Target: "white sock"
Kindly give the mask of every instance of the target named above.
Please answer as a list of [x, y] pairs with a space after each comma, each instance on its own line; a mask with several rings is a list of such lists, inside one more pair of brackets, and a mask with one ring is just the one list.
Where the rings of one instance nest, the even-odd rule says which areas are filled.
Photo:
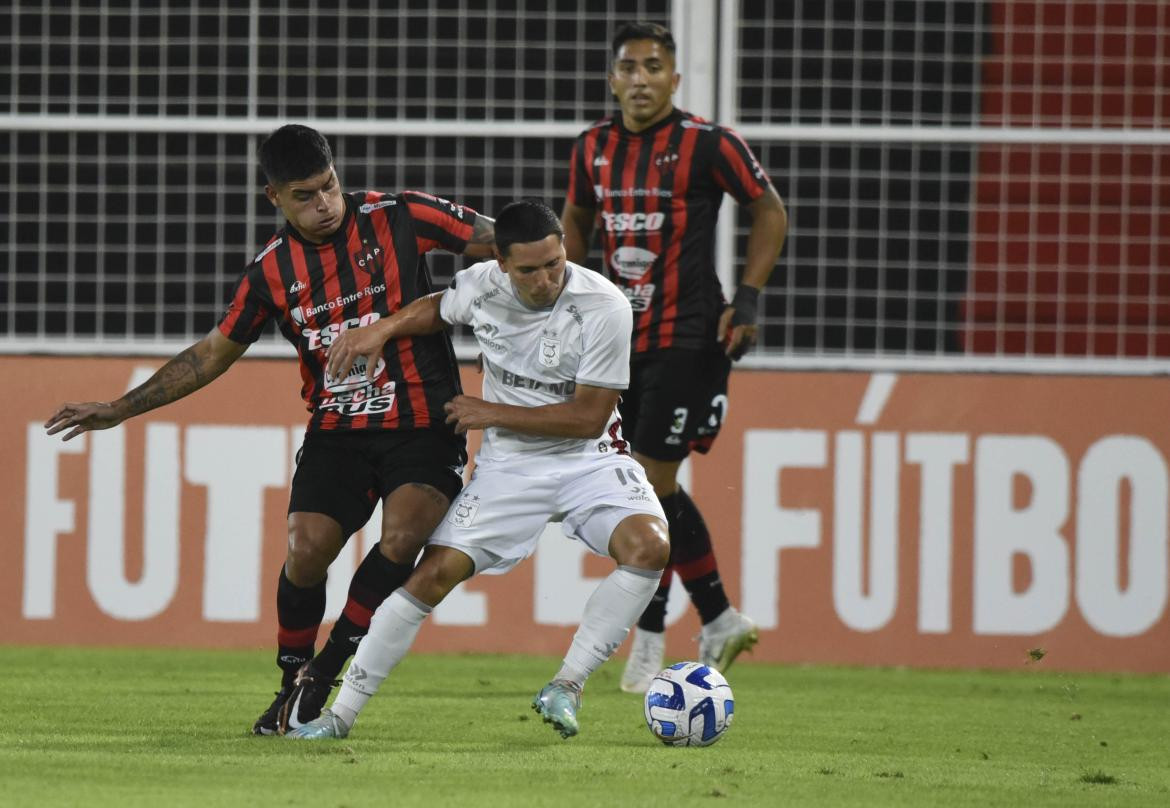
[[612, 656], [628, 634], [630, 628], [646, 608], [657, 588], [662, 575], [662, 570], [647, 570], [621, 565], [600, 583], [586, 604], [581, 623], [574, 637], [561, 669], [555, 678], [569, 680], [583, 686], [586, 678]]
[[391, 671], [408, 652], [424, 620], [431, 611], [431, 607], [427, 606], [400, 588], [392, 593], [377, 609], [372, 617], [368, 634], [360, 641], [357, 651], [346, 673], [340, 690], [330, 709], [340, 719], [350, 727], [355, 723], [357, 716]]

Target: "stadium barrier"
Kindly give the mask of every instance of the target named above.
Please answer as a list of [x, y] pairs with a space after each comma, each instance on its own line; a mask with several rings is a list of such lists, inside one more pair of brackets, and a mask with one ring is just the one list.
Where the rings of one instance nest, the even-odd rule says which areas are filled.
[[[1170, 671], [1170, 619], [1167, 615], [1170, 389], [1161, 378], [889, 373], [736, 371], [726, 425], [711, 454], [689, 466], [691, 488], [711, 527], [728, 591], [762, 629], [756, 660], [1008, 669], [1033, 663], [1064, 670]], [[60, 643], [269, 648], [275, 632], [274, 588], [285, 547], [287, 488], [306, 416], [296, 397], [297, 367], [288, 360], [246, 360], [204, 391], [114, 429], [65, 442], [45, 435], [42, 423], [60, 401], [110, 397], [143, 381], [162, 361], [119, 358], [0, 357], [5, 377], [22, 379], [3, 427], [3, 551], [9, 562], [0, 572], [0, 643]], [[419, 651], [563, 652], [593, 582], [610, 568], [551, 527], [536, 556], [505, 577], [480, 576], [457, 589], [418, 638]], [[680, 589], [672, 599], [667, 651], [674, 658], [695, 657], [698, 624]], [[367, 528], [337, 559], [329, 583], [329, 612], [338, 614], [354, 563], [377, 536]], [[464, 368], [465, 388], [479, 390], [474, 370]]]

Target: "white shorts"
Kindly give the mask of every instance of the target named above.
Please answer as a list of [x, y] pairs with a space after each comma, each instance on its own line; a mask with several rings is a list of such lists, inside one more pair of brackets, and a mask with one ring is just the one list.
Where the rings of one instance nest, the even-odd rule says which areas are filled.
[[461, 492], [427, 543], [455, 548], [473, 558], [476, 573], [503, 574], [533, 553], [547, 522], [561, 521], [564, 534], [583, 543], [596, 554], [609, 556], [609, 540], [620, 521], [633, 514], [649, 514], [666, 522], [664, 512], [640, 465], [628, 455], [611, 454], [607, 455], [524, 457], [478, 465], [470, 483]]

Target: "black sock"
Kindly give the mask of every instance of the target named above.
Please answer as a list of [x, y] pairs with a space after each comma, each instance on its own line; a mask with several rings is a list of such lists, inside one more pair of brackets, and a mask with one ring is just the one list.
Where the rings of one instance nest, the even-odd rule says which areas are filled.
[[709, 533], [701, 514], [685, 490], [679, 487], [674, 495], [667, 499], [674, 500], [674, 515], [668, 510], [671, 544], [671, 564], [683, 582], [699, 614], [702, 623], [707, 624], [724, 612], [730, 605], [721, 581]]
[[665, 615], [668, 596], [673, 576], [672, 568], [668, 565], [664, 570], [659, 586], [653, 595], [651, 600], [637, 622], [637, 626], [640, 630], [661, 633], [665, 628]]
[[363, 560], [354, 574], [343, 611], [333, 628], [323, 649], [313, 661], [312, 666], [315, 673], [327, 678], [336, 678], [340, 673], [347, 659], [355, 653], [360, 639], [368, 633], [370, 621], [375, 610], [390, 594], [407, 580], [413, 568], [413, 564], [399, 564], [387, 559], [376, 544]]
[[277, 664], [282, 670], [282, 687], [291, 686], [298, 669], [312, 657], [318, 630], [325, 611], [326, 595], [324, 580], [313, 586], [305, 588], [295, 586], [287, 577], [282, 565], [277, 594], [278, 630], [277, 636], [278, 646]]

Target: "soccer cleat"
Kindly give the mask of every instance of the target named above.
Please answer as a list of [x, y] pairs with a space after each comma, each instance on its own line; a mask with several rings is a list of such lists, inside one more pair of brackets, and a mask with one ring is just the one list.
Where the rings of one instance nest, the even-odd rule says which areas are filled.
[[275, 699], [265, 712], [257, 719], [252, 728], [252, 734], [268, 736], [280, 734], [279, 721], [279, 715], [288, 698], [292, 688], [282, 687], [275, 695]]
[[578, 734], [578, 723], [576, 715], [581, 699], [581, 686], [573, 682], [562, 679], [555, 679], [542, 688], [532, 702], [533, 710], [541, 715], [545, 723], [551, 723], [564, 739]]
[[635, 628], [632, 644], [620, 682], [620, 689], [626, 692], [643, 694], [647, 691], [652, 680], [663, 669], [664, 645], [664, 632], [656, 632]]
[[337, 681], [316, 674], [311, 667], [311, 662], [302, 665], [297, 674], [288, 696], [279, 709], [277, 715], [277, 723], [278, 731], [283, 734], [306, 724], [319, 717], [333, 687], [337, 685]]
[[702, 627], [700, 638], [699, 652], [700, 660], [703, 664], [723, 672], [729, 668], [739, 654], [755, 645], [758, 641], [758, 631], [753, 621], [732, 607], [728, 607], [718, 618]]
[[324, 709], [317, 718], [287, 732], [285, 737], [291, 739], [318, 740], [332, 738], [341, 739], [347, 737], [350, 728], [329, 709]]

